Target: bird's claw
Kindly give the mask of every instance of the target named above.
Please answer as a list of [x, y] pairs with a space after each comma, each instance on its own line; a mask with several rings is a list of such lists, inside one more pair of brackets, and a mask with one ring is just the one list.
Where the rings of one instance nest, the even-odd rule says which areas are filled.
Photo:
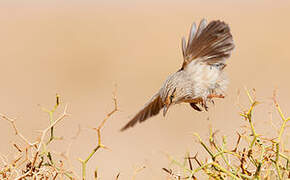
[[206, 99], [203, 99], [201, 103], [202, 107], [206, 110], [204, 111], [208, 111], [208, 107], [206, 101]]

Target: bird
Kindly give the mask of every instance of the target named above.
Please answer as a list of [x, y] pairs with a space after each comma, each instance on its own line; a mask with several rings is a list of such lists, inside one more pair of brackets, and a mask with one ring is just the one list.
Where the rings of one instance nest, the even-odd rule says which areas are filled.
[[224, 72], [224, 68], [226, 67], [226, 61], [230, 56], [232, 51], [235, 47], [232, 35], [228, 24], [220, 20], [213, 20], [208, 23], [206, 19], [202, 19], [197, 27], [194, 22], [191, 26], [187, 42], [183, 36], [181, 43], [183, 62], [181, 68], [176, 72], [168, 76], [163, 85], [160, 89], [130, 121], [120, 129], [123, 131], [139, 123], [143, 122], [151, 117], [156, 116], [163, 108], [163, 116], [165, 116], [170, 106], [181, 103], [189, 103], [192, 108], [197, 111], [207, 111], [208, 109], [207, 103], [210, 102], [214, 103], [213, 98], [223, 98], [229, 81], [227, 76]]

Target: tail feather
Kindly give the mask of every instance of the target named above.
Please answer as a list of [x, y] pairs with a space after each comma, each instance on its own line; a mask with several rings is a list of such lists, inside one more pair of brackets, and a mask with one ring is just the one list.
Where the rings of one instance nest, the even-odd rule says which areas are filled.
[[[211, 21], [207, 26], [205, 20], [202, 20], [199, 25], [198, 29], [194, 28], [191, 29], [187, 45], [187, 47], [182, 49], [184, 58], [183, 68], [193, 60], [200, 59], [209, 64], [213, 64], [222, 61], [230, 56], [231, 52], [234, 48], [234, 45], [232, 37], [229, 26], [225, 23], [221, 21], [217, 20], [215, 21]], [[187, 42], [183, 42], [183, 44], [185, 43]]]

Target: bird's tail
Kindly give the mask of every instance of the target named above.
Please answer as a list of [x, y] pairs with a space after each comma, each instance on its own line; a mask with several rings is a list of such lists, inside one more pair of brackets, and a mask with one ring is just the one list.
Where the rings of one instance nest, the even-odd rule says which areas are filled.
[[187, 44], [184, 38], [182, 40], [182, 49], [184, 58], [184, 62], [183, 67], [191, 61], [196, 59], [200, 59], [204, 61], [209, 64], [213, 64], [222, 61], [230, 56], [231, 52], [234, 48], [233, 38], [232, 37], [229, 26], [225, 23], [219, 20], [211, 21], [208, 25], [204, 18], [200, 23], [197, 29], [194, 23], [191, 28], [190, 33]]

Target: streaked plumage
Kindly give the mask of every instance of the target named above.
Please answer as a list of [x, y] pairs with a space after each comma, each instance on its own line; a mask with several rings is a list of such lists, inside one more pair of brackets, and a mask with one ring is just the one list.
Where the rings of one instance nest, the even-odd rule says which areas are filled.
[[201, 111], [202, 107], [207, 110], [206, 102], [211, 100], [213, 97], [221, 98], [227, 86], [228, 82], [227, 78], [223, 71], [224, 67], [226, 66], [225, 59], [229, 57], [234, 47], [232, 36], [228, 25], [223, 22], [218, 20], [209, 22], [209, 25], [203, 18], [197, 29], [195, 23], [191, 26], [187, 43], [184, 37], [182, 40], [182, 51], [184, 60], [181, 69], [168, 77], [159, 91], [131, 120], [120, 130], [124, 130], [135, 125], [138, 122], [142, 122], [151, 117], [157, 115], [162, 108], [164, 117], [170, 105], [177, 104], [183, 102], [190, 103], [191, 107], [197, 111]]

